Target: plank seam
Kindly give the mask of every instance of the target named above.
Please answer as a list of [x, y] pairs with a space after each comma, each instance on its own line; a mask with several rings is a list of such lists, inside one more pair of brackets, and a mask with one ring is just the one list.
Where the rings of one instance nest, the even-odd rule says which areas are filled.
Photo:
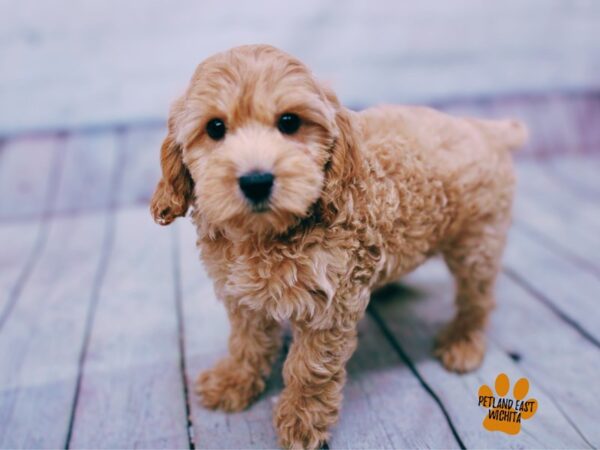
[[185, 326], [183, 318], [183, 312], [181, 282], [181, 268], [179, 248], [178, 230], [177, 223], [172, 228], [172, 243], [173, 247], [172, 254], [173, 262], [174, 294], [178, 335], [179, 359], [179, 368], [185, 405], [186, 423], [186, 428], [189, 450], [195, 450], [195, 445], [194, 432], [187, 373], [186, 360]]
[[[591, 448], [595, 448], [588, 440], [585, 436], [568, 415], [561, 407], [559, 403], [555, 400], [551, 394], [538, 383], [531, 383], [533, 384], [548, 397], [557, 409], [565, 419], [573, 428], [576, 432], [582, 439]], [[501, 349], [510, 357], [510, 351], [507, 351], [505, 347], [498, 342], [498, 340], [492, 337], [489, 337], [490, 341], [494, 343], [497, 347]], [[522, 365], [515, 362], [519, 368], [527, 377], [530, 381], [534, 379], [533, 378], [528, 370], [523, 367]]]
[[442, 401], [420, 374], [415, 365], [387, 326], [387, 325], [377, 311], [370, 305], [366, 308], [370, 315], [378, 325], [382, 333], [401, 359], [417, 379], [421, 385], [436, 403], [445, 417], [449, 427], [460, 449], [465, 450], [466, 448], [449, 414]]
[[43, 210], [39, 220], [39, 226], [33, 247], [15, 283], [10, 291], [7, 303], [0, 314], [0, 331], [2, 330], [11, 313], [18, 302], [21, 293], [39, 260], [41, 255], [45, 248], [50, 229], [50, 224], [62, 174], [65, 154], [65, 135], [60, 134], [56, 136], [58, 140], [56, 146], [53, 150], [55, 154], [53, 158], [43, 204]]
[[103, 283], [107, 272], [115, 238], [117, 194], [121, 185], [124, 169], [123, 159], [124, 161], [123, 130], [117, 130], [118, 142], [118, 155], [115, 159], [115, 166], [112, 173], [106, 222], [101, 254], [90, 295], [90, 302], [86, 316], [84, 330], [84, 336], [78, 359], [77, 376], [73, 397], [64, 449], [69, 449], [72, 441], [76, 417], [84, 374], [84, 370], [97, 308]]
[[555, 315], [574, 329], [579, 332], [580, 335], [597, 347], [600, 348], [600, 342], [576, 321], [565, 313], [559, 308], [547, 297], [528, 282], [515, 271], [508, 267], [504, 267], [503, 271], [508, 277], [527, 291], [540, 302], [551, 310]]

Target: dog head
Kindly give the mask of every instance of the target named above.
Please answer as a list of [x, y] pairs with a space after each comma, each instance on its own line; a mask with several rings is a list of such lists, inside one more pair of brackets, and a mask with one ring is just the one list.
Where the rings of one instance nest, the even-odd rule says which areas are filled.
[[260, 45], [239, 47], [209, 58], [199, 65], [185, 94], [173, 104], [168, 123], [168, 132], [161, 149], [162, 176], [151, 203], [151, 211], [156, 221], [164, 225], [185, 214], [191, 204], [200, 218], [215, 229], [280, 234], [319, 209], [326, 216], [328, 207], [317, 207], [321, 204], [332, 205], [352, 165], [348, 154], [350, 143], [349, 113], [340, 106], [335, 94], [318, 83], [310, 72], [300, 61], [273, 47]]

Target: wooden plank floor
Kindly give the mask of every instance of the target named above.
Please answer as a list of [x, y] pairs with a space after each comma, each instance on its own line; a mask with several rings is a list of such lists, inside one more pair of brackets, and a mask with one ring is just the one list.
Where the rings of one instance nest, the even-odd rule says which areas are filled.
[[[0, 146], [0, 437], [0, 448], [276, 448], [271, 413], [282, 386], [280, 370], [287, 344], [262, 396], [245, 412], [229, 415], [200, 408], [193, 395], [195, 376], [226, 353], [229, 323], [198, 260], [193, 226], [183, 219], [170, 228], [153, 225], [146, 206], [158, 174], [157, 153], [163, 130], [159, 127], [133, 127], [10, 138]], [[558, 128], [547, 125], [535, 103], [532, 110], [505, 101], [447, 105], [447, 109], [493, 116], [507, 113], [530, 117], [534, 138], [518, 162], [519, 182], [514, 222], [497, 291], [497, 306], [489, 331], [489, 348], [482, 368], [468, 375], [449, 374], [431, 355], [434, 335], [453, 313], [452, 281], [440, 260], [432, 260], [399, 283], [375, 295], [362, 324], [358, 349], [350, 362], [342, 416], [328, 444], [332, 448], [596, 448], [600, 446], [600, 307], [600, 151], [599, 134], [580, 135], [581, 117], [562, 127], [559, 147], [548, 149]], [[501, 371], [513, 379], [528, 377], [531, 397], [538, 399], [540, 409], [517, 436], [489, 432], [481, 426], [486, 411], [476, 405], [479, 385], [491, 384]], [[574, 117], [563, 112], [591, 107], [578, 96], [576, 103], [551, 102], [555, 118]]]

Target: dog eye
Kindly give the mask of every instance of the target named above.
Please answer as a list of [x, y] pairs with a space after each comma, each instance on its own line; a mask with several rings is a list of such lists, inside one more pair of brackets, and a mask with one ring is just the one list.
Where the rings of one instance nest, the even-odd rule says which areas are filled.
[[220, 119], [215, 118], [209, 121], [206, 126], [206, 131], [210, 138], [216, 141], [222, 139], [226, 132], [226, 128], [224, 122]]
[[277, 125], [278, 128], [282, 133], [290, 135], [295, 133], [299, 128], [301, 124], [300, 118], [296, 114], [288, 113], [284, 113], [279, 119]]

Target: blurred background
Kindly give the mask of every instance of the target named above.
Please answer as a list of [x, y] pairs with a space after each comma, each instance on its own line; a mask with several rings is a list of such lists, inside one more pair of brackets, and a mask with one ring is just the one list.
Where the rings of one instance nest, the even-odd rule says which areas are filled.
[[[349, 365], [342, 415], [328, 442], [332, 448], [599, 448], [600, 350], [600, 49], [600, 0], [243, 1], [151, 0], [0, 0], [0, 448], [277, 448], [271, 416], [282, 388], [281, 365], [290, 344], [289, 332], [265, 391], [248, 410], [233, 415], [202, 409], [194, 397], [194, 379], [227, 353], [228, 320], [198, 259], [194, 228], [188, 219], [180, 219], [166, 229], [153, 224], [147, 206], [159, 176], [159, 152], [170, 102], [184, 90], [196, 65], [210, 54], [243, 44], [270, 43], [298, 56], [336, 90], [345, 105], [358, 110], [382, 102], [428, 104], [454, 114], [521, 118], [531, 130], [530, 143], [516, 155], [518, 178], [514, 220], [497, 289], [497, 308], [491, 319], [487, 356], [481, 369], [463, 376], [447, 373], [432, 355], [434, 336], [453, 314], [453, 283], [440, 261], [433, 260], [373, 301], [359, 328], [359, 346]], [[481, 383], [491, 384], [502, 371], [513, 381], [526, 376], [541, 410], [518, 437], [488, 432], [481, 425], [484, 413], [473, 400]]]
[[429, 102], [505, 94], [585, 91], [600, 89], [600, 2], [593, 0], [526, 0], [486, 1], [482, 0], [358, 1], [308, 0], [293, 3], [280, 1], [218, 1], [116, 0], [94, 1], [51, 0], [40, 2], [2, 0], [0, 23], [0, 133], [7, 134], [36, 130], [164, 120], [170, 101], [183, 90], [197, 63], [211, 54], [240, 44], [268, 43], [288, 51], [306, 62], [320, 78], [331, 83], [348, 106], [362, 107], [381, 102]]

